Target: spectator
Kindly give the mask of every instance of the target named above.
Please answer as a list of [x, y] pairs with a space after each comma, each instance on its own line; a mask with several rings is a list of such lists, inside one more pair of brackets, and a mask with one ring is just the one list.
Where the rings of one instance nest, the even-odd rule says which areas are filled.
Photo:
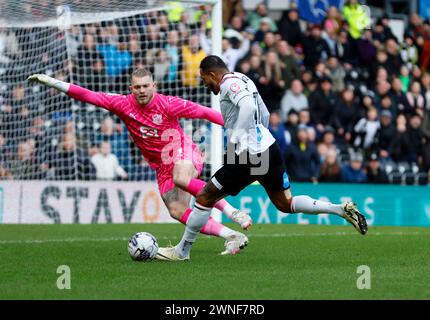
[[344, 23], [344, 19], [338, 8], [335, 6], [330, 6], [327, 11], [326, 16], [323, 21], [323, 25], [327, 24], [329, 22], [331, 23], [334, 30], [336, 34], [340, 34], [339, 33], [342, 28]]
[[113, 42], [116, 37], [112, 37], [109, 41], [102, 44], [98, 44], [96, 47], [99, 54], [103, 57], [106, 70], [108, 76], [114, 78], [120, 76], [131, 67], [132, 63], [132, 55], [128, 50], [126, 40], [118, 37], [118, 41]]
[[297, 9], [292, 8], [292, 9], [283, 12], [281, 18], [278, 23], [278, 28], [283, 40], [284, 40], [289, 44], [294, 47], [295, 47], [302, 43], [303, 34], [299, 22], [299, 17]]
[[333, 114], [330, 122], [336, 133], [341, 142], [349, 144], [351, 142], [354, 124], [355, 124], [360, 116], [361, 112], [360, 108], [355, 100], [354, 91], [351, 87], [349, 87], [341, 92], [340, 96], [336, 100], [335, 106], [335, 110]]
[[401, 113], [409, 113], [412, 111], [409, 102], [406, 95], [402, 90], [402, 83], [399, 77], [394, 77], [392, 80], [391, 90], [389, 96], [390, 94], [390, 97], [393, 102], [393, 106], [392, 111], [394, 111], [393, 116], [396, 117], [397, 113], [397, 111]]
[[57, 147], [57, 151], [53, 154], [52, 154], [49, 162], [51, 170], [53, 170], [55, 179], [60, 180], [73, 180], [77, 179], [82, 180], [90, 180], [95, 178], [95, 169], [91, 162], [87, 153], [76, 145], [76, 136], [72, 133], [65, 133], [62, 138], [62, 140]]
[[386, 68], [388, 72], [390, 75], [394, 74], [399, 70], [402, 65], [402, 59], [400, 55], [398, 45], [396, 41], [394, 39], [390, 38], [391, 39], [387, 39], [385, 44], [386, 48], [387, 56]]
[[392, 159], [396, 162], [411, 162], [411, 157], [412, 151], [411, 144], [409, 140], [409, 136], [407, 130], [407, 118], [401, 114], [396, 117], [396, 131], [394, 136], [390, 143], [389, 148], [389, 153]]
[[337, 53], [337, 37], [338, 27], [336, 26], [337, 22], [330, 19], [325, 19], [324, 23], [322, 24], [323, 26], [322, 37], [325, 41], [326, 42], [329, 49], [329, 55], [334, 57]]
[[402, 43], [400, 49], [400, 55], [403, 63], [407, 66], [409, 70], [412, 70], [412, 67], [418, 63], [419, 54], [417, 48], [414, 44], [413, 39], [411, 35], [406, 35], [403, 42]]
[[29, 139], [19, 143], [17, 149], [16, 157], [12, 161], [10, 167], [10, 173], [6, 169], [3, 173], [7, 179], [12, 177], [17, 180], [24, 180], [43, 179], [45, 175], [40, 169], [40, 166], [37, 162], [35, 157], [34, 140]]
[[362, 183], [366, 182], [366, 175], [362, 167], [363, 163], [363, 158], [361, 154], [360, 153], [356, 153], [351, 156], [349, 164], [342, 167], [342, 180], [343, 182], [354, 183]]
[[363, 148], [369, 150], [374, 147], [376, 134], [380, 128], [380, 124], [378, 120], [378, 112], [375, 108], [371, 108], [367, 111], [367, 115], [365, 118], [361, 118], [354, 127], [355, 138], [353, 143], [354, 147], [359, 148]]
[[425, 72], [421, 78], [422, 92], [424, 96], [426, 103], [426, 108], [427, 112], [426, 112], [427, 114], [429, 109], [430, 111], [430, 74], [427, 72]]
[[312, 121], [312, 122], [316, 124], [316, 128], [320, 134], [325, 131], [325, 125], [329, 123], [333, 113], [336, 101], [334, 92], [332, 90], [332, 80], [328, 77], [324, 77], [320, 82], [319, 88], [314, 92], [310, 94], [309, 99], [309, 105]]
[[375, 139], [379, 155], [385, 162], [389, 159], [390, 155], [389, 153], [391, 142], [394, 138], [396, 131], [395, 125], [392, 122], [392, 115], [390, 111], [385, 110], [380, 113], [380, 127], [378, 131]]
[[257, 30], [262, 20], [267, 20], [271, 31], [276, 32], [277, 30], [277, 26], [276, 24], [271, 17], [268, 16], [268, 11], [267, 7], [265, 3], [261, 2], [262, 3], [257, 4], [256, 9], [250, 12], [247, 16], [247, 20], [250, 26], [251, 27], [255, 30]]
[[422, 121], [421, 117], [416, 113], [411, 115], [408, 121], [408, 130], [407, 128], [409, 138], [410, 146], [410, 161], [413, 163], [417, 163], [422, 156], [423, 136], [421, 129]]
[[264, 53], [266, 53], [269, 51], [276, 51], [276, 47], [277, 41], [281, 40], [277, 38], [280, 36], [271, 32], [267, 32], [264, 36], [263, 39], [264, 40], [260, 42], [260, 47], [262, 48]]
[[286, 83], [286, 88], [290, 87], [293, 79], [299, 79], [301, 76], [301, 71], [299, 67], [294, 53], [291, 48], [286, 41], [282, 40], [277, 42], [277, 51], [280, 60], [284, 69], [284, 74], [285, 74], [284, 78]]
[[131, 156], [128, 135], [125, 128], [122, 124], [116, 124], [112, 117], [108, 116], [103, 119], [101, 124], [100, 131], [95, 133], [93, 140], [93, 144], [99, 146], [103, 141], [108, 141], [112, 150], [114, 155], [118, 158], [120, 164], [126, 171], [130, 171], [130, 166], [132, 165], [130, 157]]
[[370, 24], [370, 20], [363, 8], [357, 0], [348, 0], [345, 4], [342, 11], [344, 19], [345, 19], [349, 26], [349, 35], [354, 39], [359, 39], [364, 29]]
[[262, 74], [261, 67], [261, 58], [257, 55], [252, 55], [249, 60], [250, 64], [250, 70], [246, 73], [245, 73], [256, 85], [260, 93], [264, 89], [260, 88], [263, 86], [264, 81], [260, 82], [261, 78], [261, 72]]
[[290, 89], [286, 91], [281, 100], [281, 113], [282, 121], [285, 122], [287, 121], [287, 116], [291, 110], [298, 112], [303, 109], [308, 109], [309, 106], [307, 97], [303, 93], [303, 85], [299, 79], [294, 79], [291, 83]]
[[290, 145], [290, 147], [286, 157], [286, 166], [288, 169], [291, 180], [301, 182], [317, 182], [320, 160], [315, 145], [309, 142], [308, 138], [307, 127], [299, 126], [297, 133], [297, 142]]
[[421, 85], [419, 81], [414, 81], [412, 82], [411, 82], [409, 91], [406, 94], [407, 99], [413, 111], [420, 114], [420, 116], [423, 116], [425, 107], [425, 99], [422, 93], [421, 89]]
[[308, 109], [303, 109], [301, 110], [300, 110], [298, 115], [299, 121], [299, 125], [301, 125], [307, 127], [313, 127], [311, 120], [310, 110]]
[[252, 35], [245, 32], [241, 34], [234, 30], [235, 33], [230, 33], [232, 37], [227, 37], [227, 33], [224, 34], [225, 37], [222, 42], [222, 48], [223, 52], [221, 57], [228, 66], [229, 70], [234, 71], [236, 67], [237, 62], [245, 56], [248, 52], [250, 48], [250, 40], [252, 39]]
[[[177, 81], [178, 83], [182, 59], [182, 53], [179, 47], [179, 35], [177, 30], [173, 29], [167, 33], [167, 42], [164, 49], [167, 53], [169, 61], [169, 71], [167, 77], [166, 83], [167, 84], [163, 85], [171, 90], [174, 89], [177, 91]], [[179, 95], [180, 92], [173, 92], [173, 95]]]
[[264, 63], [262, 69], [262, 75], [259, 80], [259, 83], [264, 86], [258, 87], [264, 90], [259, 91], [268, 108], [269, 112], [275, 111], [280, 109], [280, 103], [284, 89], [285, 89], [284, 72], [281, 62], [279, 60], [277, 53], [274, 51], [268, 51], [264, 56]]
[[328, 127], [326, 131], [323, 134], [320, 143], [325, 146], [326, 149], [335, 149], [336, 151], [335, 138], [335, 133], [333, 129], [329, 127]]
[[383, 28], [383, 32], [385, 36], [385, 39], [393, 39], [397, 40], [396, 36], [393, 33], [389, 24], [390, 20], [387, 14], [385, 13], [378, 19], [377, 23], [379, 23], [381, 24]]
[[13, 29], [1, 28], [0, 29], [0, 64], [6, 64], [10, 62], [12, 57], [13, 58], [17, 58], [18, 57], [20, 53], [18, 40]]
[[[421, 78], [423, 74], [423, 73], [420, 67], [416, 65], [415, 64], [412, 68], [411, 76], [412, 76], [411, 80], [421, 82]], [[430, 25], [429, 28], [430, 30]]]
[[288, 116], [287, 121], [284, 125], [286, 130], [285, 132], [285, 136], [287, 144], [288, 145], [296, 141], [297, 131], [299, 121], [299, 117], [297, 113], [293, 110], [289, 112]]
[[170, 64], [169, 57], [166, 51], [162, 49], [159, 49], [156, 54], [153, 66], [153, 71], [154, 79], [158, 84], [161, 88], [159, 89], [163, 89], [168, 81], [169, 74], [170, 68]]
[[372, 153], [370, 156], [368, 164], [366, 168], [366, 182], [375, 184], [388, 183], [388, 177], [386, 173], [380, 166], [380, 164], [378, 156], [376, 153]]
[[270, 114], [269, 123], [269, 130], [272, 134], [276, 140], [281, 150], [281, 153], [285, 160], [285, 156], [288, 150], [288, 144], [285, 137], [286, 133], [285, 127], [284, 127], [282, 123], [282, 119], [278, 112], [275, 111]]
[[233, 15], [235, 16], [232, 16], [229, 23], [226, 27], [225, 30], [234, 30], [240, 32], [245, 31], [247, 28], [247, 26], [242, 16], [238, 15]]
[[204, 94], [200, 94], [206, 89], [202, 86], [199, 86], [199, 82], [200, 76], [199, 69], [200, 63], [206, 55], [206, 53], [201, 47], [199, 42], [199, 38], [197, 34], [192, 34], [189, 38], [187, 44], [182, 48], [183, 62], [184, 64], [182, 72], [182, 82], [186, 89], [186, 95], [185, 99], [196, 100], [197, 97], [200, 97], [197, 102], [205, 105], [209, 105], [208, 101], [203, 101]]
[[305, 85], [304, 92], [305, 96], [309, 98], [310, 95], [318, 89], [319, 85], [319, 84], [318, 80], [314, 77], [313, 77], [311, 72], [309, 71], [304, 71], [302, 75], [302, 81]]
[[365, 30], [361, 38], [358, 42], [357, 47], [358, 45], [360, 64], [361, 66], [368, 69], [374, 62], [376, 57], [376, 54], [377, 50], [373, 42], [372, 34], [372, 30]]
[[324, 160], [320, 167], [320, 171], [319, 180], [321, 182], [341, 182], [342, 180], [342, 173], [341, 168], [337, 159], [337, 154], [335, 149], [331, 148], [327, 150], [325, 159]]
[[317, 63], [321, 60], [325, 61], [330, 54], [330, 50], [325, 40], [321, 37], [321, 33], [320, 26], [316, 25], [312, 25], [310, 29], [310, 34], [304, 38], [303, 44], [304, 56], [304, 63], [307, 68], [313, 69]]
[[261, 46], [262, 41], [263, 43], [264, 38], [267, 33], [271, 32], [270, 21], [272, 21], [268, 18], [263, 18], [265, 19], [261, 19], [259, 26], [259, 27], [256, 31], [254, 37], [254, 41], [259, 44], [260, 47], [263, 48], [263, 46]]
[[83, 43], [77, 49], [76, 68], [76, 72], [78, 79], [78, 83], [86, 87], [95, 83], [91, 79], [92, 67], [94, 61], [99, 61], [103, 60], [96, 48], [96, 44], [94, 35], [90, 34], [85, 34], [83, 37]]
[[397, 114], [396, 106], [393, 103], [391, 97], [390, 99], [390, 95], [386, 95], [380, 100], [380, 104], [377, 105], [378, 112], [380, 113], [385, 110], [388, 110], [394, 116], [398, 115]]
[[339, 60], [343, 63], [348, 64], [344, 66], [347, 67], [345, 66], [349, 65], [351, 66], [356, 64], [356, 58], [358, 61], [358, 50], [355, 50], [352, 45], [352, 40], [349, 38], [347, 30], [343, 29], [339, 32], [337, 44], [337, 56]]
[[145, 55], [141, 47], [139, 40], [137, 39], [131, 38], [129, 35], [128, 40], [128, 49], [132, 56], [133, 63], [135, 63], [135, 61], [145, 61]]
[[381, 100], [390, 93], [391, 86], [389, 82], [385, 80], [380, 80], [376, 85], [376, 89], [374, 95], [374, 101], [375, 105], [379, 106], [381, 104]]
[[339, 63], [338, 58], [335, 56], [331, 56], [328, 58], [327, 65], [327, 71], [328, 75], [331, 79], [333, 84], [333, 89], [335, 92], [339, 92], [344, 90], [345, 86], [345, 77], [346, 73], [344, 67], [340, 64]]
[[400, 71], [399, 79], [401, 80], [402, 84], [402, 91], [406, 93], [407, 92], [410, 85], [410, 73], [408, 68], [404, 65], [401, 66]]
[[119, 165], [118, 159], [111, 151], [111, 144], [107, 141], [105, 141], [100, 144], [98, 153], [91, 157], [91, 161], [94, 166], [96, 170], [96, 178], [99, 180], [113, 180], [118, 177], [126, 180], [128, 176], [126, 171]]

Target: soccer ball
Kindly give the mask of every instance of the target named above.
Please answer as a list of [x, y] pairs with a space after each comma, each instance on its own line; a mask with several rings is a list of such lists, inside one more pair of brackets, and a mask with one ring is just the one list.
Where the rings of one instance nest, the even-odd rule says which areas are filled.
[[131, 258], [136, 261], [141, 261], [148, 262], [154, 259], [158, 251], [158, 244], [156, 238], [152, 234], [145, 232], [138, 232], [131, 237], [128, 242], [128, 251]]

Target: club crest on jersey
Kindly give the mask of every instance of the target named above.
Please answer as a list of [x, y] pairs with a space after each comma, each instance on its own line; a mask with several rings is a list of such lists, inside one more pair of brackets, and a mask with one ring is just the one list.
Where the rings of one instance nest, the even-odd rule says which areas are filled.
[[160, 125], [161, 124], [163, 120], [161, 115], [159, 114], [155, 114], [154, 116], [153, 114], [152, 120], [153, 118], [153, 123], [157, 125]]
[[240, 86], [236, 83], [232, 83], [230, 87], [230, 90], [235, 93], [236, 92], [240, 89]]

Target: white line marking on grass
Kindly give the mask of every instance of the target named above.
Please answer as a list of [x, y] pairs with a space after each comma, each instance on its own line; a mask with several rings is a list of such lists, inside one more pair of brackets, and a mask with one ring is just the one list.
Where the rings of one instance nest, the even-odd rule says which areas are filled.
[[[46, 239], [12, 240], [0, 240], [0, 244], [42, 244], [46, 243], [79, 242], [99, 242], [122, 241], [128, 241], [129, 238], [123, 237], [90, 238], [86, 238], [84, 237], [80, 238], [75, 238]], [[337, 232], [331, 233], [328, 232], [324, 233], [281, 233], [259, 234], [248, 234], [248, 238], [275, 238], [286, 237], [284, 238], [293, 237], [310, 237], [333, 236], [357, 236], [357, 233], [343, 232]], [[366, 237], [373, 236], [410, 236], [425, 235], [430, 236], [430, 232], [372, 232], [366, 235]], [[179, 239], [179, 236], [158, 236], [157, 240], [170, 240]], [[200, 239], [211, 239], [211, 236], [205, 236]]]

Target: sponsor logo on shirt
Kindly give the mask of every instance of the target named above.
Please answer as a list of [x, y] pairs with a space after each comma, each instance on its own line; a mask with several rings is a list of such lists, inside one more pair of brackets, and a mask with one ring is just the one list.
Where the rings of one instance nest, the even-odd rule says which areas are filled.
[[152, 128], [145, 126], [141, 126], [140, 129], [141, 135], [142, 133], [142, 138], [147, 138], [151, 137], [153, 138], [157, 138], [159, 137], [158, 130], [154, 128]]
[[155, 114], [154, 116], [153, 114], [152, 120], [153, 118], [153, 123], [157, 125], [160, 125], [161, 124], [163, 120], [161, 115], [159, 114]]
[[129, 116], [136, 120], [137, 120], [136, 115], [133, 113], [129, 113]]

